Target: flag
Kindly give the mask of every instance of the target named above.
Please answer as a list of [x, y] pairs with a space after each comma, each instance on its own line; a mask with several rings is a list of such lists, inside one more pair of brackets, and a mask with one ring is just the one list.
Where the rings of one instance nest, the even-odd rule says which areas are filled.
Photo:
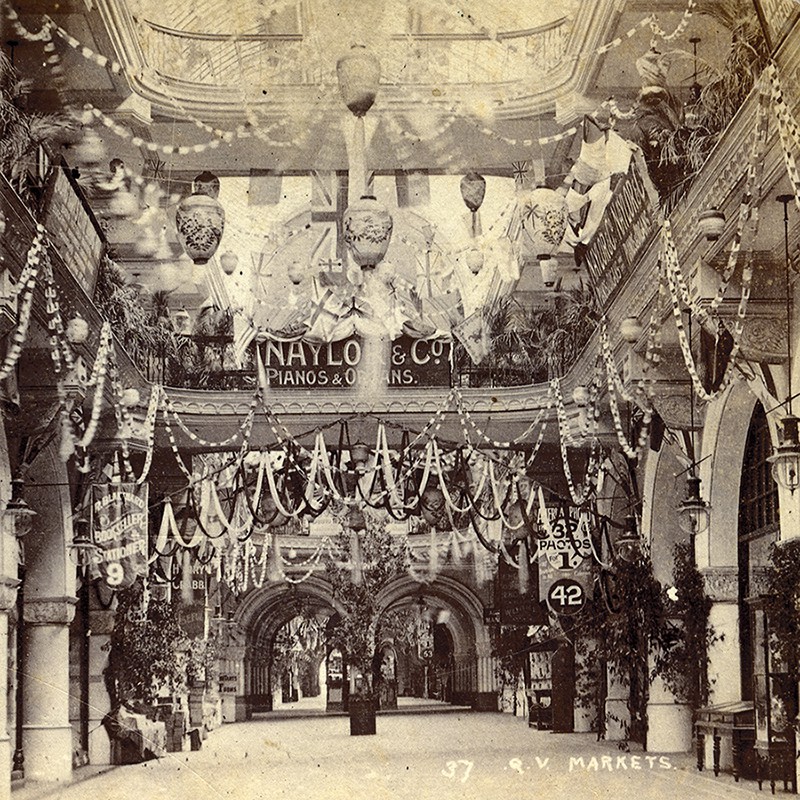
[[312, 204], [311, 221], [317, 238], [313, 248], [310, 261], [313, 265], [320, 259], [337, 260], [347, 263], [347, 252], [343, 237], [343, 216], [348, 204], [348, 177], [347, 172], [320, 171], [312, 170]]
[[282, 194], [282, 177], [280, 173], [269, 170], [251, 168], [248, 190], [248, 206], [276, 205], [280, 202]]
[[488, 354], [490, 347], [490, 341], [487, 328], [480, 309], [452, 328], [453, 334], [464, 347], [467, 353], [474, 364], [479, 364]]
[[398, 207], [406, 207], [422, 205], [430, 204], [430, 189], [429, 176], [427, 170], [416, 170], [410, 171], [398, 170], [395, 174], [397, 201]]

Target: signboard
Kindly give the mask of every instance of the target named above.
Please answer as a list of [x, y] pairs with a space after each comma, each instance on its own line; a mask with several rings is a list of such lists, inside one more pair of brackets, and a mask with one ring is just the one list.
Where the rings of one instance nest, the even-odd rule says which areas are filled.
[[[519, 590], [519, 576], [517, 568], [511, 564], [501, 555], [499, 561], [497, 584], [496, 604], [499, 610], [499, 621], [501, 625], [524, 626], [546, 623], [546, 616], [539, 602], [538, 572], [536, 563], [531, 564], [530, 571], [530, 589], [522, 595]], [[509, 548], [509, 552], [513, 559], [517, 558], [519, 549], [518, 545], [514, 548]]]
[[795, 0], [756, 0], [755, 5], [764, 34], [770, 51], [774, 52], [778, 47], [796, 19], [800, 16], [800, 4]]
[[409, 336], [402, 336], [392, 342], [390, 362], [389, 387], [417, 386], [438, 387], [450, 387], [451, 342], [444, 339], [416, 339]]
[[571, 615], [580, 611], [586, 603], [586, 595], [583, 585], [578, 581], [571, 578], [562, 578], [555, 581], [548, 590], [547, 597], [548, 605], [556, 614]]
[[[310, 342], [302, 340], [290, 341], [267, 340], [256, 345], [260, 348], [268, 386], [276, 388], [337, 389], [357, 386], [365, 380], [374, 380], [374, 376], [365, 374], [364, 344], [358, 336], [338, 341], [327, 343]], [[402, 336], [391, 343], [388, 371], [385, 379], [390, 387], [450, 386], [451, 341], [443, 339], [417, 339], [407, 336]]]
[[146, 574], [147, 565], [147, 523], [148, 485], [131, 483], [93, 484], [91, 511], [94, 541], [101, 548], [95, 568], [107, 585], [115, 589], [126, 588], [134, 582], [137, 576]]
[[606, 209], [603, 219], [583, 255], [583, 262], [586, 266], [591, 284], [601, 307], [605, 306], [617, 287], [632, 270], [638, 254], [651, 237], [655, 235], [657, 205], [655, 201], [655, 193], [649, 178], [636, 159], [632, 159], [627, 175], [620, 180]]
[[358, 384], [360, 363], [362, 358], [362, 343], [356, 336], [335, 342], [317, 343], [302, 341], [279, 341], [267, 340], [259, 344], [269, 387], [278, 388], [348, 388]]
[[50, 236], [56, 244], [58, 253], [64, 263], [76, 278], [88, 296], [92, 297], [104, 245], [103, 238], [99, 228], [83, 199], [77, 186], [68, 175], [65, 168], [56, 168], [52, 174], [45, 211], [44, 223]]
[[538, 541], [538, 553], [545, 556], [552, 567], [557, 570], [570, 571], [579, 567], [585, 559], [591, 555], [592, 549], [589, 532], [586, 526], [582, 525], [577, 508], [563, 504], [548, 505], [546, 509], [549, 533], [547, 537]]

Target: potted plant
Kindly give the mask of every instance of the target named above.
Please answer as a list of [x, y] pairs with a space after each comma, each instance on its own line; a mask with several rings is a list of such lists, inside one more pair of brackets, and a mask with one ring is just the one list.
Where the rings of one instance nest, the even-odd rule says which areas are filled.
[[32, 81], [21, 78], [9, 59], [0, 52], [0, 172], [8, 178], [23, 200], [30, 201], [35, 199], [35, 185], [31, 177], [35, 170], [36, 153], [39, 147], [63, 140], [74, 132], [76, 127], [72, 120], [64, 114], [46, 114], [27, 110], [27, 99]]
[[361, 524], [353, 519], [359, 515], [349, 514], [345, 522], [346, 528], [338, 537], [339, 560], [328, 564], [328, 577], [331, 583], [333, 596], [344, 611], [330, 635], [330, 645], [341, 651], [350, 669], [351, 688], [348, 707], [352, 735], [374, 734], [376, 706], [373, 669], [380, 628], [381, 609], [377, 601], [380, 591], [392, 581], [405, 573], [406, 559], [404, 548], [387, 532], [384, 522], [376, 520], [365, 521], [361, 514]]

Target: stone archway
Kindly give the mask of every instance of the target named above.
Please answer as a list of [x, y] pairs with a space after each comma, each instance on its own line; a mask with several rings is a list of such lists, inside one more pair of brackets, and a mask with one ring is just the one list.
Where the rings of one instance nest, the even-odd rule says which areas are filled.
[[245, 700], [249, 714], [272, 710], [272, 693], [275, 686], [275, 677], [269, 672], [273, 644], [278, 631], [299, 613], [319, 612], [331, 615], [344, 614], [344, 610], [332, 595], [330, 585], [320, 578], [312, 577], [300, 584], [274, 584], [253, 590], [243, 598], [234, 616], [234, 620], [243, 632], [246, 644], [244, 660], [244, 676]]
[[474, 592], [455, 579], [444, 576], [440, 576], [430, 583], [421, 584], [409, 577], [403, 577], [394, 581], [382, 590], [378, 597], [379, 604], [384, 611], [413, 606], [422, 595], [430, 608], [447, 614], [438, 618], [452, 640], [452, 684], [450, 690], [450, 699], [452, 703], [473, 705], [476, 710], [497, 710], [495, 667], [488, 630], [483, 622], [483, 603]]

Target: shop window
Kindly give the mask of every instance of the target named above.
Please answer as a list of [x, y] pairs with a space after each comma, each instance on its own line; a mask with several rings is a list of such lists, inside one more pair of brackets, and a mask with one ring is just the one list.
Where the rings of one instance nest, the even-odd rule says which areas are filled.
[[772, 444], [766, 415], [762, 405], [757, 404], [753, 412], [747, 436], [741, 474], [738, 521], [738, 554], [741, 686], [742, 699], [753, 699], [754, 656], [754, 632], [759, 624], [758, 615], [763, 614], [754, 604], [758, 591], [753, 580], [753, 572], [766, 564], [769, 545], [773, 538], [779, 521], [778, 491], [771, 474], [771, 466], [768, 459], [772, 452]]
[[772, 453], [772, 444], [765, 412], [761, 404], [756, 404], [748, 432], [742, 469], [739, 508], [739, 535], [742, 536], [754, 533], [778, 522], [778, 496], [777, 487], [771, 475], [771, 466], [767, 459]]

